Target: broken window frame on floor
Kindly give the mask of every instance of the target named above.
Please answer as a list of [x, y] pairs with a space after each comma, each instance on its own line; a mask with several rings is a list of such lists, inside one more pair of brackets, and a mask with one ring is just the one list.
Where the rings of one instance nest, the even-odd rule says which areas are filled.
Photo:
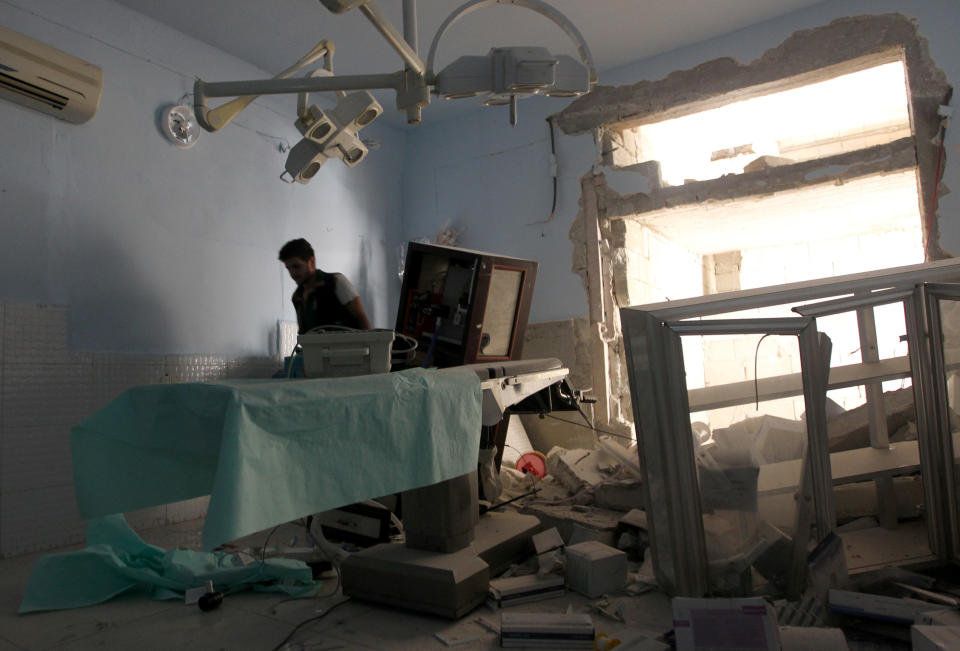
[[[808, 411], [807, 462], [817, 543], [834, 529], [833, 480], [823, 407], [830, 382], [817, 381], [818, 355], [816, 316], [852, 311], [871, 312], [874, 305], [903, 301], [909, 351], [907, 358], [917, 413], [918, 443], [926, 506], [928, 540], [933, 559], [960, 561], [960, 544], [953, 452], [938, 300], [944, 297], [960, 301], [960, 285], [926, 285], [926, 283], [960, 280], [960, 261], [956, 259], [746, 291], [620, 309], [640, 461], [647, 477], [644, 485], [654, 569], [664, 590], [678, 596], [703, 596], [711, 589], [703, 527], [703, 516], [691, 424], [691, 410], [679, 335], [698, 334], [718, 328], [762, 333], [764, 327], [787, 332], [792, 325], [801, 343], [802, 386], [793, 395], [803, 394]], [[699, 320], [749, 309], [802, 304], [797, 319], [751, 319]], [[867, 355], [858, 366], [862, 372], [855, 385], [879, 382], [885, 370]], [[788, 592], [802, 591], [800, 569], [790, 572]], [[860, 328], [861, 344], [869, 346], [870, 328]], [[808, 494], [802, 481], [798, 492], [801, 500]], [[879, 435], [871, 422], [871, 443]], [[867, 398], [882, 401], [882, 393]], [[823, 430], [817, 420], [824, 417]]]

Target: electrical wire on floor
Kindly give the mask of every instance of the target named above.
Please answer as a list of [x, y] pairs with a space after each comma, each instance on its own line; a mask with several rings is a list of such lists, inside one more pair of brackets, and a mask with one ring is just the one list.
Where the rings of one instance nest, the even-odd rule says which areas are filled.
[[322, 613], [307, 619], [299, 623], [278, 645], [274, 647], [273, 651], [279, 651], [289, 643], [300, 629], [307, 625], [320, 620], [340, 606], [350, 601], [350, 597], [348, 597], [328, 608]]
[[590, 424], [585, 425], [580, 423], [555, 416], [549, 413], [545, 413], [544, 416], [572, 425], [590, 430], [599, 435], [600, 433], [634, 442], [634, 437], [625, 435], [598, 428]]

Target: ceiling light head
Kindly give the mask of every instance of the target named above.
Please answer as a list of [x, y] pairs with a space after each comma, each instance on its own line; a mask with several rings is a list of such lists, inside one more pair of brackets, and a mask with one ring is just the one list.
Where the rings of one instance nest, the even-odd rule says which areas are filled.
[[304, 113], [302, 113], [295, 123], [296, 129], [306, 138], [322, 145], [326, 142], [336, 129], [335, 118], [314, 104], [309, 106]]
[[369, 91], [358, 91], [345, 95], [339, 102], [332, 112], [335, 120], [341, 129], [347, 129], [356, 132], [372, 122], [383, 113], [383, 108]]
[[345, 130], [340, 132], [330, 141], [324, 146], [323, 153], [330, 158], [339, 158], [343, 163], [349, 167], [353, 167], [360, 163], [367, 155], [368, 149], [356, 133]]
[[553, 85], [555, 81], [555, 68], [558, 60], [545, 48], [539, 47], [515, 46], [517, 47], [493, 48], [488, 55], [491, 61], [493, 78], [493, 93], [498, 94], [534, 94]]
[[588, 68], [572, 57], [565, 55], [560, 55], [556, 57], [557, 62], [554, 84], [542, 91], [549, 97], [562, 98], [576, 97], [588, 93], [591, 87], [590, 72]]
[[492, 91], [492, 76], [491, 62], [489, 56], [461, 56], [447, 66], [436, 76], [435, 93], [447, 99], [460, 99], [488, 93]]
[[[288, 183], [297, 182], [304, 184], [308, 183], [316, 174], [328, 158], [321, 145], [305, 137], [290, 149], [285, 164], [285, 171], [280, 178]], [[284, 175], [289, 175], [289, 180]]]
[[517, 46], [491, 49], [487, 56], [461, 56], [436, 75], [435, 92], [448, 100], [480, 95], [484, 97], [484, 104], [488, 106], [511, 105], [511, 123], [516, 124], [516, 101], [521, 98], [539, 94], [560, 98], [576, 97], [590, 91], [591, 73], [589, 68], [567, 55], [554, 56], [547, 49], [540, 47]]

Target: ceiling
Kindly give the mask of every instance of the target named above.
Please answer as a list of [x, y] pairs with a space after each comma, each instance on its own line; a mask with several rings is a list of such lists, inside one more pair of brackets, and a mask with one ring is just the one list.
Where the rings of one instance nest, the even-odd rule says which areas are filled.
[[[386, 73], [402, 69], [402, 60], [358, 9], [334, 15], [317, 0], [117, 0], [122, 4], [274, 74], [290, 65], [322, 39], [332, 40], [336, 48], [334, 68], [338, 75]], [[550, 5], [564, 14], [581, 32], [591, 50], [602, 84], [603, 72], [631, 62], [717, 36], [817, 3], [823, 0], [607, 0], [548, 0]], [[462, 17], [445, 32], [436, 53], [437, 70], [463, 54], [479, 55], [496, 46], [535, 45], [547, 47], [552, 53], [577, 56], [573, 43], [555, 23], [527, 8], [509, 5], [510, 0], [501, 0], [504, 4], [483, 7]], [[459, 0], [419, 0], [416, 5], [420, 57], [426, 60], [430, 45], [442, 21], [463, 3]], [[374, 0], [402, 34], [402, 0]], [[386, 111], [399, 125], [403, 121], [391, 92], [376, 93]], [[200, 59], [194, 73], [208, 81], [227, 81], [209, 77]], [[441, 108], [433, 104], [423, 112], [425, 122]], [[443, 104], [476, 104], [478, 100], [459, 100]]]

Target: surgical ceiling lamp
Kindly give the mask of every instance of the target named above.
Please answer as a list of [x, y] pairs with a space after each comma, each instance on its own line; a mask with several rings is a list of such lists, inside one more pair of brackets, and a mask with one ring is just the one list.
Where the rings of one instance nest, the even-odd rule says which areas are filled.
[[[539, 94], [554, 97], [574, 97], [587, 93], [598, 78], [589, 49], [577, 28], [559, 11], [539, 0], [470, 0], [447, 17], [434, 37], [426, 64], [417, 53], [416, 0], [403, 0], [403, 34], [398, 33], [373, 0], [319, 0], [333, 14], [358, 8], [405, 61], [405, 68], [394, 73], [340, 76], [332, 74], [333, 43], [324, 39], [298, 61], [271, 79], [209, 83], [199, 79], [194, 83], [194, 106], [198, 124], [211, 133], [222, 128], [260, 95], [298, 93], [297, 127], [304, 138], [291, 148], [281, 179], [307, 183], [328, 158], [336, 157], [352, 168], [363, 159], [368, 151], [357, 133], [384, 111], [368, 90], [391, 89], [395, 91], [397, 109], [406, 112], [408, 124], [421, 124], [422, 109], [430, 103], [430, 90], [446, 99], [481, 97], [487, 105], [510, 105], [510, 124], [517, 125], [517, 99]], [[575, 43], [581, 61], [565, 55], [553, 56], [546, 48], [527, 46], [492, 48], [486, 56], [461, 56], [438, 73], [432, 71], [439, 40], [450, 25], [474, 10], [499, 3], [531, 9], [556, 23]], [[336, 108], [326, 111], [308, 103], [308, 93], [334, 91], [340, 97]], [[209, 97], [237, 97], [211, 110], [206, 105]], [[292, 76], [321, 59], [324, 67], [310, 71], [300, 79]]]

